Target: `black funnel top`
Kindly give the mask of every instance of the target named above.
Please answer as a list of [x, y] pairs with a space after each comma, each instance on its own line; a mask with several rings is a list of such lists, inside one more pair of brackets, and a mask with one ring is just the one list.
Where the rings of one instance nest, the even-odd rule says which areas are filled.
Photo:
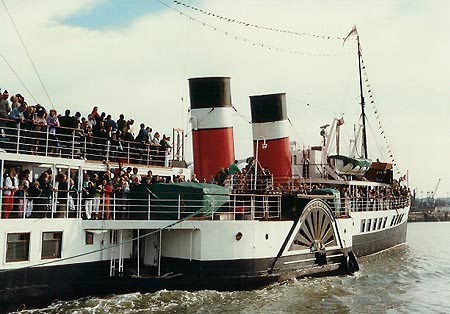
[[218, 107], [232, 107], [231, 99], [230, 82], [230, 77], [204, 77], [200, 78], [189, 78], [189, 85], [191, 109], [196, 109]]
[[252, 123], [259, 123], [279, 121], [287, 119], [286, 102], [286, 93], [277, 93], [279, 94], [260, 95], [254, 96], [250, 96]]

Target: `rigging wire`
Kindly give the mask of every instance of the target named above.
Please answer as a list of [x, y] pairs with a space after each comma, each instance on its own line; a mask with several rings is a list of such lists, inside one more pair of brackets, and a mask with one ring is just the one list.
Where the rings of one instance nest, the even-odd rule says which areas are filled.
[[42, 87], [52, 107], [54, 108], [54, 105], [45, 86], [41, 77], [34, 63], [30, 53], [27, 48], [14, 21], [6, 5], [4, 0], [1, 0], [4, 7], [15, 30], [18, 37], [28, 57]]
[[335, 57], [352, 55], [356, 54], [354, 52], [342, 53], [321, 53], [309, 52], [297, 50], [293, 50], [282, 48], [264, 43], [251, 40], [247, 38], [216, 27], [181, 11], [166, 3], [161, 0], [154, 0], [162, 5], [199, 24], [201, 24], [205, 27], [214, 31], [218, 31], [228, 36], [232, 36], [236, 40], [240, 40], [249, 44], [255, 47], [268, 49], [269, 50], [287, 54], [296, 55], [301, 55], [315, 57]]
[[239, 116], [243, 119], [249, 124], [253, 124], [252, 123], [248, 118], [238, 111], [236, 107], [234, 106], [232, 106], [232, 108], [238, 115]]
[[289, 117], [288, 119], [287, 119], [293, 130], [295, 134], [298, 138], [298, 139], [303, 146], [306, 146], [302, 139], [300, 135], [294, 126], [291, 120], [290, 119]]
[[307, 36], [315, 38], [324, 39], [344, 40], [345, 38], [341, 37], [325, 35], [320, 35], [311, 33], [303, 32], [299, 32], [283, 29], [255, 24], [224, 16], [208, 11], [187, 4], [176, 0], [171, 1], [176, 4], [201, 13], [205, 15], [214, 17], [229, 23], [233, 23], [262, 30], [266, 30], [274, 32], [285, 33], [298, 36]]
[[364, 63], [363, 54], [361, 49], [361, 58], [362, 70], [364, 78], [365, 86], [370, 99], [369, 103], [371, 104], [373, 111], [378, 123], [378, 129], [381, 130], [380, 135], [383, 137], [388, 154], [388, 156], [396, 169], [396, 174], [400, 176], [401, 174], [400, 168], [398, 166], [394, 157], [394, 153], [393, 153], [386, 135], [386, 131], [384, 130], [383, 126], [379, 112], [381, 111], [377, 108], [372, 89]]
[[25, 89], [35, 102], [35, 103], [39, 103], [37, 101], [31, 92], [25, 84], [21, 79], [18, 74], [7, 60], [4, 56], [4, 55], [0, 53], [0, 56], [4, 61], [16, 77]]
[[377, 139], [375, 131], [373, 127], [372, 126], [372, 122], [371, 124], [368, 120], [367, 122], [368, 126], [371, 133], [375, 142], [375, 144], [378, 150], [379, 155], [382, 156], [386, 153], [383, 152], [382, 143], [381, 145]]

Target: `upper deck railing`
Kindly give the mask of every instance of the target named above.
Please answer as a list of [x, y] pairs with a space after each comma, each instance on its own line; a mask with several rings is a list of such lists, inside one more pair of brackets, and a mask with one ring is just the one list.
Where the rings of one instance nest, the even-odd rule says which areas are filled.
[[[139, 164], [163, 166], [171, 166], [171, 160], [183, 160], [183, 157], [173, 152], [172, 148], [164, 149], [160, 146], [150, 143], [144, 143], [136, 141], [127, 141], [113, 137], [95, 137], [89, 134], [84, 134], [81, 129], [74, 129], [62, 127], [56, 127], [52, 131], [52, 127], [30, 123], [18, 123], [13, 120], [0, 119], [0, 123], [2, 131], [0, 134], [0, 148], [9, 153], [26, 154], [67, 158], [74, 159], [80, 159], [132, 163]], [[179, 152], [180, 148], [175, 150]]]

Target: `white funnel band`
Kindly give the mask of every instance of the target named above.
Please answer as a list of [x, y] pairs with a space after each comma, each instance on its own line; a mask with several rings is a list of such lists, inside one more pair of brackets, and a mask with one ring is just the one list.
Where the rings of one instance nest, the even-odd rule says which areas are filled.
[[195, 130], [207, 129], [226, 128], [233, 128], [232, 119], [232, 115], [233, 109], [230, 107], [212, 107], [214, 108], [209, 108], [191, 109], [191, 115], [192, 129]]
[[289, 124], [288, 120], [277, 121], [260, 123], [253, 123], [252, 126], [253, 136], [253, 140], [256, 140], [261, 137], [265, 138], [267, 140], [279, 139], [288, 137], [289, 136], [288, 132], [288, 128]]

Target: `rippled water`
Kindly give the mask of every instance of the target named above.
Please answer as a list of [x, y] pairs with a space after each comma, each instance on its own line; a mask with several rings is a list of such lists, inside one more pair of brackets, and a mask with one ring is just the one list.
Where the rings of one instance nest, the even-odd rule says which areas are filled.
[[112, 296], [108, 298], [89, 298], [66, 302], [58, 302], [42, 310], [24, 311], [24, 313], [75, 313], [79, 314], [92, 313], [218, 313], [368, 313], [450, 313], [450, 223], [414, 223], [408, 225], [408, 245], [360, 259], [361, 271], [354, 276], [304, 279], [253, 291], [241, 292], [227, 292], [205, 291], [193, 292], [171, 291], [160, 291], [156, 293], [142, 294], [138, 293]]

